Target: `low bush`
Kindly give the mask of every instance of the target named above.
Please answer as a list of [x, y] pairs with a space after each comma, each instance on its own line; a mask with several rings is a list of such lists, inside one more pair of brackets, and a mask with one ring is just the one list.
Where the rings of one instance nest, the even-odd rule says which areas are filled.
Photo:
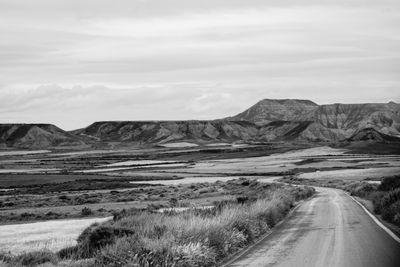
[[345, 187], [345, 190], [349, 192], [351, 195], [361, 197], [365, 197], [372, 193], [372, 192], [376, 191], [377, 187], [376, 185], [366, 182], [362, 181], [363, 182], [355, 182]]
[[83, 231], [76, 241], [78, 242], [77, 246], [72, 248], [68, 251], [64, 251], [63, 255], [64, 254], [71, 253], [70, 257], [75, 258], [88, 258], [93, 257], [96, 252], [101, 248], [107, 245], [113, 244], [115, 242], [116, 238], [134, 234], [133, 230], [125, 228], [94, 224]]
[[81, 211], [82, 216], [88, 216], [93, 214], [93, 212], [90, 208], [86, 207], [84, 207]]
[[389, 191], [380, 191], [374, 195], [372, 199], [374, 206], [374, 212], [382, 215], [382, 219], [386, 220], [400, 226], [400, 188]]
[[78, 250], [79, 249], [77, 245], [73, 246], [72, 246], [64, 248], [57, 252], [57, 256], [61, 259], [70, 259], [77, 258]]
[[382, 180], [380, 185], [379, 186], [378, 190], [383, 191], [388, 191], [393, 190], [399, 188], [400, 188], [400, 176], [394, 176], [392, 177], [387, 177], [383, 179]]

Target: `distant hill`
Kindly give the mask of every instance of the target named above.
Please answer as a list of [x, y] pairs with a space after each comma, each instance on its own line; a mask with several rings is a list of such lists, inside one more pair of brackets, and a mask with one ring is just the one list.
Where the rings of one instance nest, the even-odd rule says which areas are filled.
[[143, 144], [150, 143], [162, 143], [180, 140], [188, 140], [197, 142], [220, 141], [226, 141], [231, 142], [240, 140], [244, 141], [257, 140], [258, 127], [251, 122], [229, 121], [216, 120], [218, 121], [118, 121], [114, 121], [96, 122], [86, 128], [72, 132], [77, 135], [96, 138], [102, 141], [135, 142]]
[[84, 142], [74, 135], [67, 132], [51, 124], [0, 124], [0, 147], [7, 148], [7, 147], [22, 148], [47, 148], [65, 146], [79, 146], [84, 145]]

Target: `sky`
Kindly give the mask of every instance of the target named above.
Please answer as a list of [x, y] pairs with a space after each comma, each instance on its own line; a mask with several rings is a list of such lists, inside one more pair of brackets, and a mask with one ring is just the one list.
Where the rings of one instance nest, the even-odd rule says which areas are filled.
[[0, 123], [26, 123], [35, 122], [52, 123], [67, 130], [84, 127], [96, 121], [115, 120], [158, 120], [217, 119], [237, 114], [264, 98], [286, 98], [309, 99], [319, 104], [400, 101], [400, 1], [396, 0], [155, 0], [34, 0], [0, 0]]

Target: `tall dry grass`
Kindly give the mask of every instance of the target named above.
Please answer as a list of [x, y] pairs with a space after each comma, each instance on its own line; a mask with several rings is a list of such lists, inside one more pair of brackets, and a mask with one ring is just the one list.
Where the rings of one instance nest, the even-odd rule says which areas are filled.
[[142, 212], [137, 214], [125, 217], [111, 224], [112, 227], [133, 229], [135, 234], [115, 239], [115, 243], [105, 246], [96, 255], [96, 261], [97, 265], [118, 266], [134, 265], [147, 266], [213, 266], [222, 259], [253, 242], [258, 237], [266, 233], [279, 221], [286, 215], [296, 200], [311, 196], [315, 191], [310, 188], [293, 188], [289, 189], [280, 189], [265, 198], [246, 204], [231, 204], [224, 207], [218, 212], [207, 210], [200, 212], [188, 212], [171, 215]]

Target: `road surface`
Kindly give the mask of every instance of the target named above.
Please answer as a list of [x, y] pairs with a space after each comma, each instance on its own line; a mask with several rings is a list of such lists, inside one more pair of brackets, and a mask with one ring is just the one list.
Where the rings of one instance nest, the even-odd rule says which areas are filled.
[[291, 266], [300, 267], [328, 267], [332, 266], [343, 267], [400, 267], [400, 244], [391, 237], [372, 220], [361, 207], [342, 191], [328, 188], [318, 188], [318, 193], [316, 197], [300, 205], [292, 214], [287, 221], [276, 228], [273, 233], [227, 266], [268, 266], [287, 267]]

